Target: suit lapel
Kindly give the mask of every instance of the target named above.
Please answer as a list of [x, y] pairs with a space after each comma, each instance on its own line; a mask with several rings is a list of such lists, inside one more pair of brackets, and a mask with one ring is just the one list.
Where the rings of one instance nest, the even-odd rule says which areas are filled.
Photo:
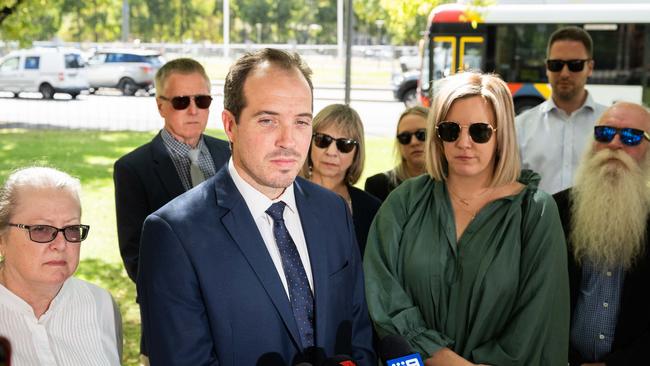
[[231, 178], [228, 171], [227, 163], [217, 173], [215, 177], [215, 186], [218, 205], [229, 211], [220, 220], [244, 256], [276, 308], [287, 328], [296, 347], [300, 348], [300, 338], [290, 302], [275, 267], [247, 205]]
[[185, 190], [179, 177], [178, 173], [159, 133], [159, 134], [155, 136], [152, 142], [152, 157], [154, 164], [154, 169], [162, 185], [169, 194], [170, 198], [174, 198], [185, 192]]
[[321, 345], [325, 344], [324, 335], [328, 334], [325, 328], [327, 322], [325, 311], [318, 311], [321, 309], [327, 309], [329, 300], [329, 290], [327, 284], [328, 276], [327, 257], [327, 237], [323, 229], [323, 223], [319, 220], [318, 209], [318, 203], [310, 199], [309, 195], [305, 193], [300, 184], [300, 180], [298, 178], [294, 184], [294, 190], [297, 208], [299, 213], [304, 234], [308, 249], [314, 285], [314, 290], [315, 324], [314, 324], [316, 339], [315, 345]]

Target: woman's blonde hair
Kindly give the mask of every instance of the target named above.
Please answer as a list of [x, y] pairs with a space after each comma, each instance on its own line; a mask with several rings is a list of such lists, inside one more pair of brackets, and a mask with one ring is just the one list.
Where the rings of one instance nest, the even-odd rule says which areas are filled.
[[[358, 143], [353, 161], [346, 173], [345, 180], [347, 184], [355, 184], [359, 179], [364, 168], [365, 158], [364, 128], [359, 114], [352, 108], [344, 104], [332, 104], [322, 109], [314, 118], [312, 124], [314, 133], [324, 130], [331, 126], [341, 129], [347, 138], [356, 140]], [[313, 164], [311, 159], [312, 143], [309, 149], [306, 160], [301, 172], [302, 177], [308, 177]]]
[[454, 102], [459, 99], [476, 96], [480, 96], [490, 104], [495, 114], [496, 142], [496, 152], [494, 172], [490, 184], [492, 186], [499, 186], [516, 181], [520, 173], [521, 165], [514, 124], [514, 108], [511, 94], [505, 82], [496, 75], [468, 71], [470, 72], [461, 72], [445, 78], [434, 84], [435, 92], [427, 123], [426, 156], [426, 171], [434, 179], [442, 181], [446, 179], [448, 172], [448, 164], [444, 152], [443, 143], [437, 135], [435, 126], [445, 119]]
[[[405, 163], [405, 159], [401, 151], [400, 145], [396, 137], [394, 143], [394, 152], [396, 163], [394, 170], [394, 174], [390, 174], [389, 179], [393, 180], [392, 183], [396, 186], [400, 182], [410, 178], [407, 171]], [[414, 115], [422, 117], [426, 120], [428, 115], [429, 110], [422, 106], [414, 106], [407, 109], [403, 111], [398, 120], [396, 128], [396, 136], [399, 132], [399, 127], [402, 121], [406, 116], [410, 115]]]

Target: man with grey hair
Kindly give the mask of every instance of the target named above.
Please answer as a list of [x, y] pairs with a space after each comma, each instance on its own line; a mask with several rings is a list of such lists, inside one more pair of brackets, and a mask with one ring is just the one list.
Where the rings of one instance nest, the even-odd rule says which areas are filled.
[[114, 167], [114, 176], [118, 237], [121, 255], [128, 275], [135, 282], [137, 277], [141, 231], [146, 217], [176, 197], [215, 174], [227, 161], [230, 155], [228, 144], [224, 141], [203, 134], [208, 121], [211, 100], [209, 79], [200, 63], [190, 58], [181, 58], [170, 61], [160, 68], [155, 77], [157, 110], [164, 121], [164, 127], [152, 140], [117, 160]]
[[650, 224], [650, 189], [648, 185], [650, 178], [650, 111], [637, 104], [620, 102], [605, 110], [594, 129], [593, 142], [588, 148], [577, 172], [575, 186], [555, 195], [568, 245], [571, 300], [570, 365], [650, 365], [650, 295], [647, 288], [650, 278], [650, 251], [648, 247]]

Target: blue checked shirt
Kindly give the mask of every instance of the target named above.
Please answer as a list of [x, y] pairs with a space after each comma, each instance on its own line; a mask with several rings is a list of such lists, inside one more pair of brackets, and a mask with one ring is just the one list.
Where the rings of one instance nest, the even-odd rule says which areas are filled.
[[588, 261], [583, 261], [581, 286], [573, 316], [570, 334], [570, 340], [572, 347], [578, 351], [584, 359], [594, 362], [600, 362], [604, 356], [610, 353], [615, 333], [624, 278], [624, 272], [622, 267], [600, 270]]
[[[161, 136], [174, 165], [185, 190], [188, 190], [192, 188], [190, 169], [190, 161], [188, 153], [191, 148], [190, 146], [175, 139], [166, 129], [162, 129]], [[204, 175], [205, 179], [213, 176], [216, 172], [211, 155], [204, 141], [203, 136], [202, 135], [197, 146], [197, 147], [201, 152], [198, 159], [198, 164], [200, 169]]]

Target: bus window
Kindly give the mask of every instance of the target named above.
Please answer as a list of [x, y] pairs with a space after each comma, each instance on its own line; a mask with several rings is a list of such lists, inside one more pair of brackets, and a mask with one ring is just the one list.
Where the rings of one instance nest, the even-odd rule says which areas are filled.
[[456, 69], [455, 65], [456, 53], [456, 38], [447, 36], [438, 36], [434, 38], [433, 48], [434, 50], [434, 72], [433, 79], [436, 80], [446, 77], [454, 73]]
[[482, 70], [483, 48], [484, 37], [461, 37], [460, 44], [460, 57], [459, 64], [461, 65], [460, 69], [467, 70]]

